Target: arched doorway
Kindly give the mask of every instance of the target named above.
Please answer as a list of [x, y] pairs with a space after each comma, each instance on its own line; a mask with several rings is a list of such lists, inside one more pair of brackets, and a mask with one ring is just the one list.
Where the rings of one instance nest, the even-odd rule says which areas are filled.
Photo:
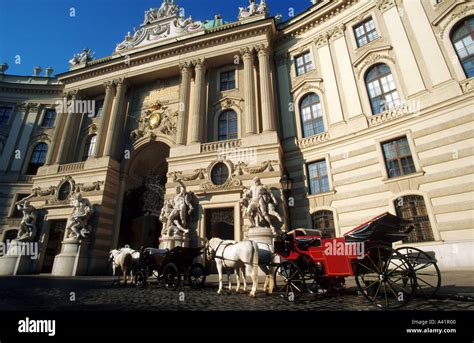
[[168, 168], [167, 160], [170, 149], [168, 145], [160, 142], [153, 142], [147, 144], [140, 149], [134, 152], [125, 170], [127, 179], [124, 197], [120, 232], [119, 239], [119, 246], [128, 245], [137, 250], [141, 247], [157, 247], [159, 244], [159, 238], [161, 233], [162, 225], [159, 219], [159, 215], [163, 205]]

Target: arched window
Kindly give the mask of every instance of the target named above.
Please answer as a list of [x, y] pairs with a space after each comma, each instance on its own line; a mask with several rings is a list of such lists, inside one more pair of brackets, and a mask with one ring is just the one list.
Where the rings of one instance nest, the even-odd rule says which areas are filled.
[[218, 139], [219, 141], [226, 140], [237, 139], [238, 137], [237, 113], [233, 110], [229, 110], [222, 113], [219, 117]]
[[332, 211], [324, 210], [314, 212], [311, 216], [312, 220], [313, 229], [320, 230], [323, 238], [335, 238], [336, 236], [334, 220]]
[[33, 151], [27, 171], [27, 175], [36, 175], [39, 168], [44, 165], [45, 162], [48, 149], [48, 145], [45, 143], [40, 143], [35, 146], [35, 147]]
[[469, 78], [474, 76], [474, 17], [470, 17], [465, 19], [455, 26], [452, 32], [451, 36], [451, 40], [466, 75]]
[[86, 161], [87, 159], [93, 155], [96, 143], [96, 135], [92, 135], [87, 138], [82, 159], [82, 161]]
[[302, 100], [300, 104], [300, 109], [301, 117], [303, 128], [303, 134], [304, 138], [319, 134], [325, 131], [323, 118], [322, 115], [322, 107], [319, 96], [313, 93], [312, 93], [305, 96]]
[[417, 195], [409, 195], [398, 198], [394, 202], [397, 216], [402, 217], [400, 218], [411, 220], [416, 227], [410, 232], [408, 237], [403, 241], [412, 243], [417, 242], [433, 241], [434, 239], [433, 233], [423, 196]]
[[365, 81], [371, 104], [372, 112], [374, 115], [391, 109], [400, 105], [400, 100], [396, 85], [389, 67], [384, 64], [377, 64], [368, 70], [365, 77]]

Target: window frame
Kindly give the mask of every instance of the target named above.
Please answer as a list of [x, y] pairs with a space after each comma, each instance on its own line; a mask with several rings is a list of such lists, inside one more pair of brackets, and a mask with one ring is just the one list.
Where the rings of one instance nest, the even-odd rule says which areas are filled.
[[[43, 116], [41, 122], [41, 127], [44, 128], [54, 128], [56, 124], [57, 117], [57, 113], [56, 109], [52, 108], [48, 108], [44, 110]], [[45, 125], [45, 121], [47, 117], [47, 114], [53, 112], [54, 112], [54, 118], [51, 126], [51, 118], [48, 119], [48, 125]]]
[[[402, 137], [392, 139], [382, 142], [382, 151], [388, 178], [391, 179], [408, 176], [416, 173], [416, 166], [414, 162], [413, 156], [407, 136], [400, 136]], [[385, 153], [384, 145], [392, 143], [395, 143], [396, 154], [396, 158], [389, 160]], [[411, 159], [411, 164], [413, 167], [413, 171], [406, 173], [404, 170], [402, 161], [407, 158]], [[389, 162], [396, 163], [393, 161], [396, 161], [400, 175], [396, 175], [392, 176], [390, 175]], [[411, 155], [402, 155], [400, 150], [400, 146], [399, 142], [403, 140], [404, 139]]]
[[[381, 37], [377, 28], [377, 24], [373, 16], [372, 15], [365, 18], [352, 26], [354, 37], [355, 38], [356, 46], [358, 49], [363, 47], [376, 40]], [[372, 20], [373, 25], [373, 29], [370, 31], [366, 31], [366, 29], [365, 25]], [[356, 30], [360, 27], [363, 27], [364, 31], [364, 33], [360, 36], [359, 37]], [[367, 42], [361, 45], [360, 44], [359, 40], [365, 37]], [[370, 33], [375, 32], [376, 36], [374, 38], [370, 39], [369, 40]]]
[[[324, 157], [315, 160], [306, 162], [305, 165], [307, 188], [308, 196], [317, 196], [331, 192], [332, 192], [332, 184], [330, 175], [330, 171], [328, 159]], [[325, 164], [325, 168], [326, 174], [324, 175], [319, 175], [319, 168], [317, 168], [318, 172], [318, 176], [315, 178], [311, 178], [310, 171], [310, 166], [317, 164], [322, 162], [326, 163]], [[319, 180], [318, 181], [318, 185], [320, 192], [313, 193], [311, 180], [315, 179]], [[324, 176], [327, 178], [327, 184], [328, 189], [323, 191], [321, 185], [322, 185], [321, 180]]]
[[[231, 108], [223, 111], [218, 114], [217, 119], [217, 137], [216, 135], [217, 141], [219, 141], [234, 140], [239, 138], [239, 117], [238, 112]], [[232, 112], [235, 114], [235, 120], [236, 126], [235, 137], [229, 137], [229, 123], [228, 118], [226, 122], [227, 124], [227, 132], [226, 137], [225, 139], [221, 139], [221, 120], [222, 116]]]
[[[338, 238], [337, 220], [336, 220], [334, 211], [329, 209], [320, 208], [311, 212], [310, 217], [311, 215], [311, 221], [312, 229], [320, 230], [323, 234], [323, 238]], [[324, 234], [326, 230], [317, 228], [315, 228], [315, 222], [314, 217], [319, 213], [323, 213], [321, 212], [325, 212], [325, 214], [330, 213], [333, 226], [334, 233], [334, 237], [328, 237], [324, 235]]]
[[[237, 69], [235, 68], [228, 68], [223, 70], [219, 71], [219, 80], [218, 87], [220, 92], [226, 92], [234, 90], [238, 89], [237, 88]], [[223, 80], [223, 75], [227, 74], [231, 74], [229, 73], [233, 73], [234, 79], [233, 79], [234, 86], [233, 88], [229, 88], [223, 89], [223, 81], [227, 84], [233, 80], [231, 80]]]
[[[474, 27], [472, 30], [467, 23], [470, 19], [474, 21], [474, 15], [468, 15], [455, 23], [450, 31], [449, 36], [450, 43], [458, 59], [461, 69], [463, 73], [466, 78], [474, 78], [474, 53], [470, 54], [466, 57], [462, 58], [459, 53], [459, 51], [456, 46], [453, 37], [457, 33], [455, 32], [463, 27], [467, 27], [469, 33], [473, 42], [474, 47]], [[470, 60], [473, 64], [472, 75], [469, 76], [468, 71], [464, 65], [464, 60]], [[463, 37], [463, 39], [469, 36], [469, 35]], [[462, 41], [461, 39], [456, 42]], [[464, 41], [463, 44], [464, 47]]]
[[[3, 127], [8, 127], [11, 119], [14, 108], [13, 106], [7, 105], [2, 105], [4, 104], [0, 105], [0, 110], [3, 109], [9, 109], [8, 116], [0, 116], [0, 128]], [[2, 118], [6, 118], [6, 119], [3, 123], [1, 119]]]
[[[37, 142], [34, 146], [29, 157], [28, 162], [25, 173], [27, 175], [36, 175], [39, 168], [45, 165], [48, 152], [50, 147], [49, 146], [46, 142]], [[39, 145], [46, 146], [46, 149], [39, 152], [39, 156], [43, 156], [44, 154], [44, 162], [42, 163], [35, 163], [33, 162], [33, 158], [35, 158], [35, 152]], [[36, 169], [35, 174], [31, 173], [32, 168]]]
[[[92, 134], [87, 136], [84, 145], [81, 160], [83, 162], [87, 161], [89, 158], [93, 157], [94, 152], [96, 144], [97, 144], [97, 134]], [[92, 139], [94, 139], [94, 141], [92, 144]], [[92, 146], [92, 150], [91, 152], [91, 148]]]
[[[303, 139], [319, 135], [327, 131], [326, 125], [324, 117], [324, 107], [320, 95], [314, 92], [310, 92], [304, 94], [300, 97], [298, 101], [299, 119], [301, 127], [301, 134]], [[303, 108], [303, 103], [305, 99], [313, 95], [316, 96], [319, 101], [314, 103], [309, 103], [308, 106]], [[313, 118], [313, 111], [312, 106], [318, 104], [319, 104], [321, 115], [316, 118]], [[313, 129], [313, 134], [306, 135], [305, 124], [311, 122]], [[314, 132], [315, 124], [319, 119], [322, 123], [323, 130], [320, 132]], [[311, 115], [311, 120], [305, 121], [303, 116], [305, 108], [309, 108]]]
[[[384, 62], [371, 65], [364, 71], [363, 76], [363, 82], [365, 86], [366, 93], [368, 98], [371, 111], [373, 116], [379, 115], [388, 111], [401, 105], [402, 101], [402, 96], [398, 86], [399, 85], [391, 67]], [[394, 84], [395, 88], [386, 92], [383, 89], [382, 78], [389, 76], [387, 75], [391, 75], [392, 81]], [[372, 78], [368, 83], [368, 74], [374, 69], [381, 66], [386, 66], [390, 72], [388, 73], [380, 73], [378, 69], [376, 71], [376, 78]], [[381, 92], [381, 94], [371, 97], [369, 85], [375, 82], [376, 80]], [[398, 104], [394, 104], [393, 100], [389, 103], [394, 105], [388, 109], [386, 105], [389, 104], [386, 100], [386, 96], [394, 94], [396, 93], [398, 97]], [[380, 97], [383, 101], [384, 111], [380, 110], [381, 111], [376, 112], [374, 106], [374, 100]]]
[[[294, 61], [295, 73], [296, 77], [298, 77], [309, 73], [315, 70], [315, 62], [311, 50], [307, 50], [294, 56]], [[298, 66], [298, 59], [302, 57], [303, 64], [300, 66]], [[309, 56], [310, 60], [308, 63], [304, 57]], [[303, 72], [299, 74], [299, 68], [303, 68]], [[310, 64], [311, 68], [308, 67]]]
[[[410, 238], [416, 238], [419, 236], [411, 233], [416, 233], [417, 226], [413, 231], [409, 233], [408, 237], [402, 241], [404, 245], [405, 244], [412, 244], [431, 243], [437, 241], [437, 236], [435, 232], [434, 226], [432, 222], [429, 209], [427, 205], [425, 197], [422, 195], [414, 193], [400, 195], [391, 200], [394, 209], [397, 216], [401, 218], [407, 219], [411, 219], [419, 217], [426, 217], [426, 221], [428, 222], [430, 231], [428, 234], [429, 238], [428, 240], [410, 240]], [[424, 214], [419, 214], [419, 207], [415, 205], [408, 208], [412, 214], [409, 218], [402, 215], [403, 211], [407, 208], [403, 208], [404, 204], [411, 202], [404, 199], [408, 197], [414, 197], [419, 198], [414, 201], [423, 201], [424, 210]], [[401, 207], [398, 204], [400, 203], [400, 199], [402, 199], [402, 211], [398, 211]], [[422, 234], [424, 230], [423, 227], [420, 227]], [[414, 212], [412, 209], [413, 206], [416, 210]], [[415, 224], [418, 224], [418, 221], [415, 221]]]

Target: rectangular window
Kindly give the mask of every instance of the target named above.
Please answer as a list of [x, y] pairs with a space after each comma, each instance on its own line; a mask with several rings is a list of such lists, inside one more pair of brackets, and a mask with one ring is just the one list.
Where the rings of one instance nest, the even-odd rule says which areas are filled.
[[50, 128], [54, 127], [56, 116], [56, 111], [53, 109], [47, 109], [45, 112], [41, 126], [43, 127]]
[[382, 144], [383, 152], [388, 175], [389, 178], [392, 178], [410, 174], [416, 172], [416, 169], [413, 160], [409, 145], [406, 137], [402, 137]]
[[378, 38], [378, 34], [376, 30], [375, 23], [371, 17], [360, 24], [354, 27], [354, 31], [356, 38], [358, 47], [361, 47], [374, 40]]
[[235, 69], [231, 71], [221, 72], [220, 75], [220, 90], [223, 91], [234, 89], [236, 88], [235, 73]]
[[314, 69], [311, 54], [309, 51], [298, 56], [296, 56], [295, 60], [296, 72], [297, 76], [299, 76], [309, 72], [313, 70]]
[[307, 165], [309, 182], [309, 190], [311, 195], [329, 192], [330, 188], [329, 187], [329, 182], [326, 163], [326, 160], [321, 160]]
[[0, 106], [0, 126], [5, 126], [7, 125], [11, 114], [12, 108], [13, 107], [4, 106]]
[[104, 99], [98, 99], [100, 100], [95, 100], [95, 110], [94, 117], [100, 117], [103, 113], [103, 111]]

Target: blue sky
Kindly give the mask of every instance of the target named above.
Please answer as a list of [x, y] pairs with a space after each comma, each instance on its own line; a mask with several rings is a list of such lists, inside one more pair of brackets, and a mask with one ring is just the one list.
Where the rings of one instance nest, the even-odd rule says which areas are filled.
[[[40, 66], [44, 69], [50, 65], [56, 74], [68, 71], [68, 60], [85, 47], [91, 48], [97, 58], [111, 55], [117, 43], [121, 42], [128, 31], [133, 31], [134, 26], [139, 27], [143, 20], [144, 11], [152, 7], [159, 7], [163, 0], [0, 0], [0, 63], [9, 63], [8, 74], [31, 75], [34, 67]], [[192, 15], [194, 20], [212, 19], [219, 12], [226, 21], [235, 21], [238, 13], [238, 7], [248, 5], [248, 0], [177, 0], [178, 5], [185, 8], [186, 16]], [[290, 13], [300, 13], [311, 5], [311, 0], [267, 0], [272, 16], [280, 12], [286, 20], [290, 18]], [[72, 7], [76, 16], [70, 16]]]

